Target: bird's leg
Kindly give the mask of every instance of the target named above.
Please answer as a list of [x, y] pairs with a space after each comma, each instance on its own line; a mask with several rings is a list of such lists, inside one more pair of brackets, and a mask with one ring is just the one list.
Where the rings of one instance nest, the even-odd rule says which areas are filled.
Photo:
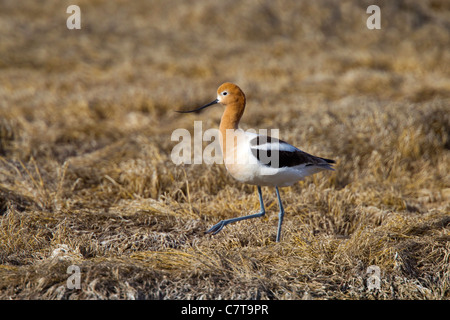
[[262, 197], [261, 187], [257, 185], [257, 189], [259, 194], [260, 208], [260, 212], [253, 214], [245, 216], [223, 220], [218, 223], [204, 233], [209, 233], [216, 234], [220, 231], [221, 231], [224, 226], [231, 223], [237, 222], [243, 220], [260, 217], [264, 216], [265, 212], [264, 205]]
[[279, 216], [278, 229], [277, 233], [276, 242], [278, 242], [280, 241], [281, 233], [281, 229], [284, 215], [284, 211], [280, 196], [279, 191], [277, 186], [276, 188], [276, 192], [278, 200], [279, 207], [280, 209]]

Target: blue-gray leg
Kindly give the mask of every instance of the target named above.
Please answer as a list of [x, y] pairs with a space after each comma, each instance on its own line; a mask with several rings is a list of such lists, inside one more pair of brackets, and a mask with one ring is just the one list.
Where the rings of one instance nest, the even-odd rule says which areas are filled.
[[260, 208], [260, 212], [253, 214], [245, 216], [223, 220], [218, 223], [204, 233], [209, 233], [216, 234], [220, 231], [222, 230], [225, 225], [243, 220], [260, 217], [264, 216], [265, 212], [264, 205], [262, 197], [261, 187], [257, 185], [258, 195], [259, 193]]
[[284, 215], [284, 211], [278, 188], [277, 186], [276, 188], [276, 192], [278, 200], [279, 207], [280, 209], [279, 216], [278, 229], [277, 233], [276, 242], [278, 242], [280, 241], [281, 233], [281, 229]]

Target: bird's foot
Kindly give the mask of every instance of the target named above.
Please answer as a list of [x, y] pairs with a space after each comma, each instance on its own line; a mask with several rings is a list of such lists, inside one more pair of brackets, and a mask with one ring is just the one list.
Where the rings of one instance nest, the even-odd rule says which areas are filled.
[[214, 235], [221, 231], [226, 224], [224, 220], [221, 221], [209, 229], [210, 230], [205, 231], [205, 233], [212, 233]]

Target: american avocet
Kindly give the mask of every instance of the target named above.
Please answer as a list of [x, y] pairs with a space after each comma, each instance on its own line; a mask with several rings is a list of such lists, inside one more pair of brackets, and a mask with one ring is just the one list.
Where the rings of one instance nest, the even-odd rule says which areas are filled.
[[[236, 179], [245, 183], [256, 185], [258, 190], [260, 205], [260, 212], [244, 216], [221, 221], [205, 232], [215, 234], [222, 230], [225, 225], [239, 221], [264, 216], [265, 210], [260, 186], [271, 186], [275, 187], [277, 197], [280, 210], [276, 241], [279, 242], [281, 235], [281, 229], [284, 215], [284, 211], [278, 188], [291, 185], [307, 176], [317, 173], [323, 170], [334, 170], [332, 165], [336, 161], [311, 155], [281, 140], [268, 136], [260, 135], [239, 129], [239, 122], [244, 112], [246, 101], [244, 93], [237, 85], [230, 83], [224, 83], [217, 89], [217, 99], [197, 109], [188, 111], [177, 111], [181, 113], [195, 112], [218, 103], [224, 105], [225, 109], [221, 119], [219, 130], [220, 134], [220, 143], [223, 154], [224, 163], [229, 173]], [[233, 139], [229, 140], [230, 132]]]

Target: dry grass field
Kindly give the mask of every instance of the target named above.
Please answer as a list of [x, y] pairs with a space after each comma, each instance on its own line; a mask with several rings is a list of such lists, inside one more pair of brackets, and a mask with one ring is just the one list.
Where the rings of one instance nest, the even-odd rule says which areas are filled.
[[[76, 1], [1, 1], [0, 13], [0, 299], [450, 299], [450, 6], [447, 0], [407, 1], [300, 1], [292, 0], [268, 1], [132, 1], [80, 0], [81, 30], [66, 29], [67, 7]], [[286, 212], [281, 243], [275, 243], [278, 209], [274, 188], [262, 188], [267, 212], [266, 217], [228, 225], [215, 237], [203, 233], [220, 220], [258, 211], [259, 204], [255, 187], [241, 184], [228, 175], [223, 165], [192, 164], [176, 166], [171, 159], [173, 129], [184, 128], [192, 132], [194, 121], [202, 121], [203, 130], [218, 127], [222, 111], [218, 105], [198, 114], [180, 115], [173, 111], [198, 107], [214, 99], [217, 86], [226, 81], [236, 82], [247, 94], [247, 109], [240, 125], [245, 129], [280, 129], [280, 138], [310, 153], [337, 160], [336, 171], [320, 173], [281, 191]], [[381, 7], [381, 30], [368, 30], [366, 8], [373, 3]], [[66, 287], [70, 264], [80, 267], [80, 289]], [[371, 265], [379, 268], [380, 289], [369, 290], [372, 275], [366, 271]]]

